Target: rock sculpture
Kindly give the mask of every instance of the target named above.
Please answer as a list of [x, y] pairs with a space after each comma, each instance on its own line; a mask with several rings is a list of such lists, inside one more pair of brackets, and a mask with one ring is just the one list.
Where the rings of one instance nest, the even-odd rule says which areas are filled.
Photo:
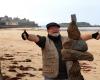
[[62, 55], [63, 60], [67, 61], [66, 62], [66, 65], [68, 73], [68, 80], [84, 80], [83, 76], [81, 74], [81, 68], [78, 60], [87, 60], [92, 61], [93, 59], [93, 55], [91, 53], [87, 52], [88, 48], [88, 47], [85, 41], [81, 39], [81, 34], [76, 23], [76, 17], [74, 13], [72, 16], [71, 14], [71, 20], [72, 20], [68, 27], [67, 31], [68, 33], [69, 40], [67, 41], [63, 44]]

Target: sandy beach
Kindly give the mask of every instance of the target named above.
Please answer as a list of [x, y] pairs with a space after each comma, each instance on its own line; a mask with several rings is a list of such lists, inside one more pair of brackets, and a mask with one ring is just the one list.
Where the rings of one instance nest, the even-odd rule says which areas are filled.
[[[0, 57], [1, 67], [1, 71], [3, 75], [5, 78], [5, 80], [43, 80], [42, 71], [42, 58], [41, 49], [33, 42], [26, 41], [22, 40], [21, 36], [21, 32], [22, 33], [24, 29], [18, 28], [12, 28], [8, 29], [0, 29]], [[90, 64], [90, 69], [92, 70], [88, 71], [83, 71], [82, 69], [82, 73], [85, 79], [86, 80], [100, 80], [100, 40], [99, 40], [91, 39], [93, 40], [88, 40], [87, 43], [89, 48], [88, 51], [92, 53], [94, 56], [94, 61], [92, 62], [88, 62], [87, 60], [87, 63]], [[45, 30], [38, 30], [30, 29], [26, 29], [28, 33], [33, 34], [45, 36], [47, 34]], [[67, 32], [65, 31], [61, 31], [61, 34], [66, 36], [67, 34]], [[90, 32], [85, 32], [85, 31], [83, 32], [81, 33], [83, 34], [89, 33]], [[86, 61], [82, 61], [85, 62], [86, 62]]]

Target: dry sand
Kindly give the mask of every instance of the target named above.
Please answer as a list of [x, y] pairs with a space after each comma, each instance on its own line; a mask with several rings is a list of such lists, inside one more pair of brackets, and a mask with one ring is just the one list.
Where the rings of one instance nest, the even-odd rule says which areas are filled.
[[[17, 80], [17, 78], [19, 78], [18, 80], [43, 80], [42, 71], [42, 58], [41, 49], [33, 42], [25, 41], [21, 39], [21, 33], [22, 33], [24, 29], [0, 29], [0, 49], [1, 65], [1, 70], [3, 74], [4, 77], [5, 75], [5, 78], [10, 77], [10, 79], [9, 80]], [[94, 39], [87, 41], [87, 43], [89, 48], [88, 51], [91, 52], [94, 56], [94, 61], [92, 62], [86, 62], [91, 65], [90, 66], [91, 71], [83, 71], [82, 69], [82, 73], [85, 79], [88, 80], [100, 80], [100, 40], [94, 40]], [[47, 34], [45, 30], [39, 30], [27, 29], [28, 34], [29, 33], [41, 35], [45, 35]], [[63, 35], [67, 35], [66, 31], [61, 31], [62, 36]], [[82, 34], [85, 34], [90, 32], [82, 32]], [[7, 80], [9, 79], [5, 79]]]

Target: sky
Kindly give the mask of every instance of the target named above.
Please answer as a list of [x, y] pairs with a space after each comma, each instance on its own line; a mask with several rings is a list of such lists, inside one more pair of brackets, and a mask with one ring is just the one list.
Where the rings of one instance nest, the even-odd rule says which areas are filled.
[[6, 15], [9, 17], [15, 18], [13, 17], [18, 17], [22, 19], [25, 18], [31, 20], [29, 21], [34, 21], [38, 24], [41, 25], [45, 25], [50, 22], [63, 23], [67, 23], [71, 21], [70, 15], [72, 14], [76, 14], [77, 20], [77, 22], [88, 22], [93, 25], [100, 25], [100, 0], [0, 0], [0, 17], [4, 17]]

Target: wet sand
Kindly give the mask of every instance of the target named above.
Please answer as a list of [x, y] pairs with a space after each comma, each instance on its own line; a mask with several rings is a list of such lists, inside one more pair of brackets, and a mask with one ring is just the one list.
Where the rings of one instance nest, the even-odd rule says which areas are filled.
[[[22, 40], [21, 37], [21, 33], [22, 33], [24, 29], [14, 28], [12, 29], [0, 29], [0, 56], [1, 66], [1, 70], [5, 79], [10, 80], [43, 80], [42, 71], [42, 57], [41, 50], [34, 42], [26, 41]], [[88, 40], [87, 43], [89, 48], [88, 51], [92, 53], [94, 56], [94, 61], [92, 62], [88, 62], [88, 61], [86, 62], [91, 65], [88, 67], [92, 70], [89, 71], [89, 68], [87, 71], [83, 71], [82, 69], [82, 73], [85, 79], [88, 80], [100, 80], [100, 47], [99, 49], [100, 45], [100, 40], [96, 40], [92, 39], [93, 40]], [[44, 36], [47, 34], [45, 30], [41, 30], [27, 29], [27, 32], [32, 34], [36, 34]], [[67, 32], [65, 31], [61, 31], [62, 36], [63, 35], [67, 35]], [[90, 32], [82, 32], [82, 34], [85, 34]]]

